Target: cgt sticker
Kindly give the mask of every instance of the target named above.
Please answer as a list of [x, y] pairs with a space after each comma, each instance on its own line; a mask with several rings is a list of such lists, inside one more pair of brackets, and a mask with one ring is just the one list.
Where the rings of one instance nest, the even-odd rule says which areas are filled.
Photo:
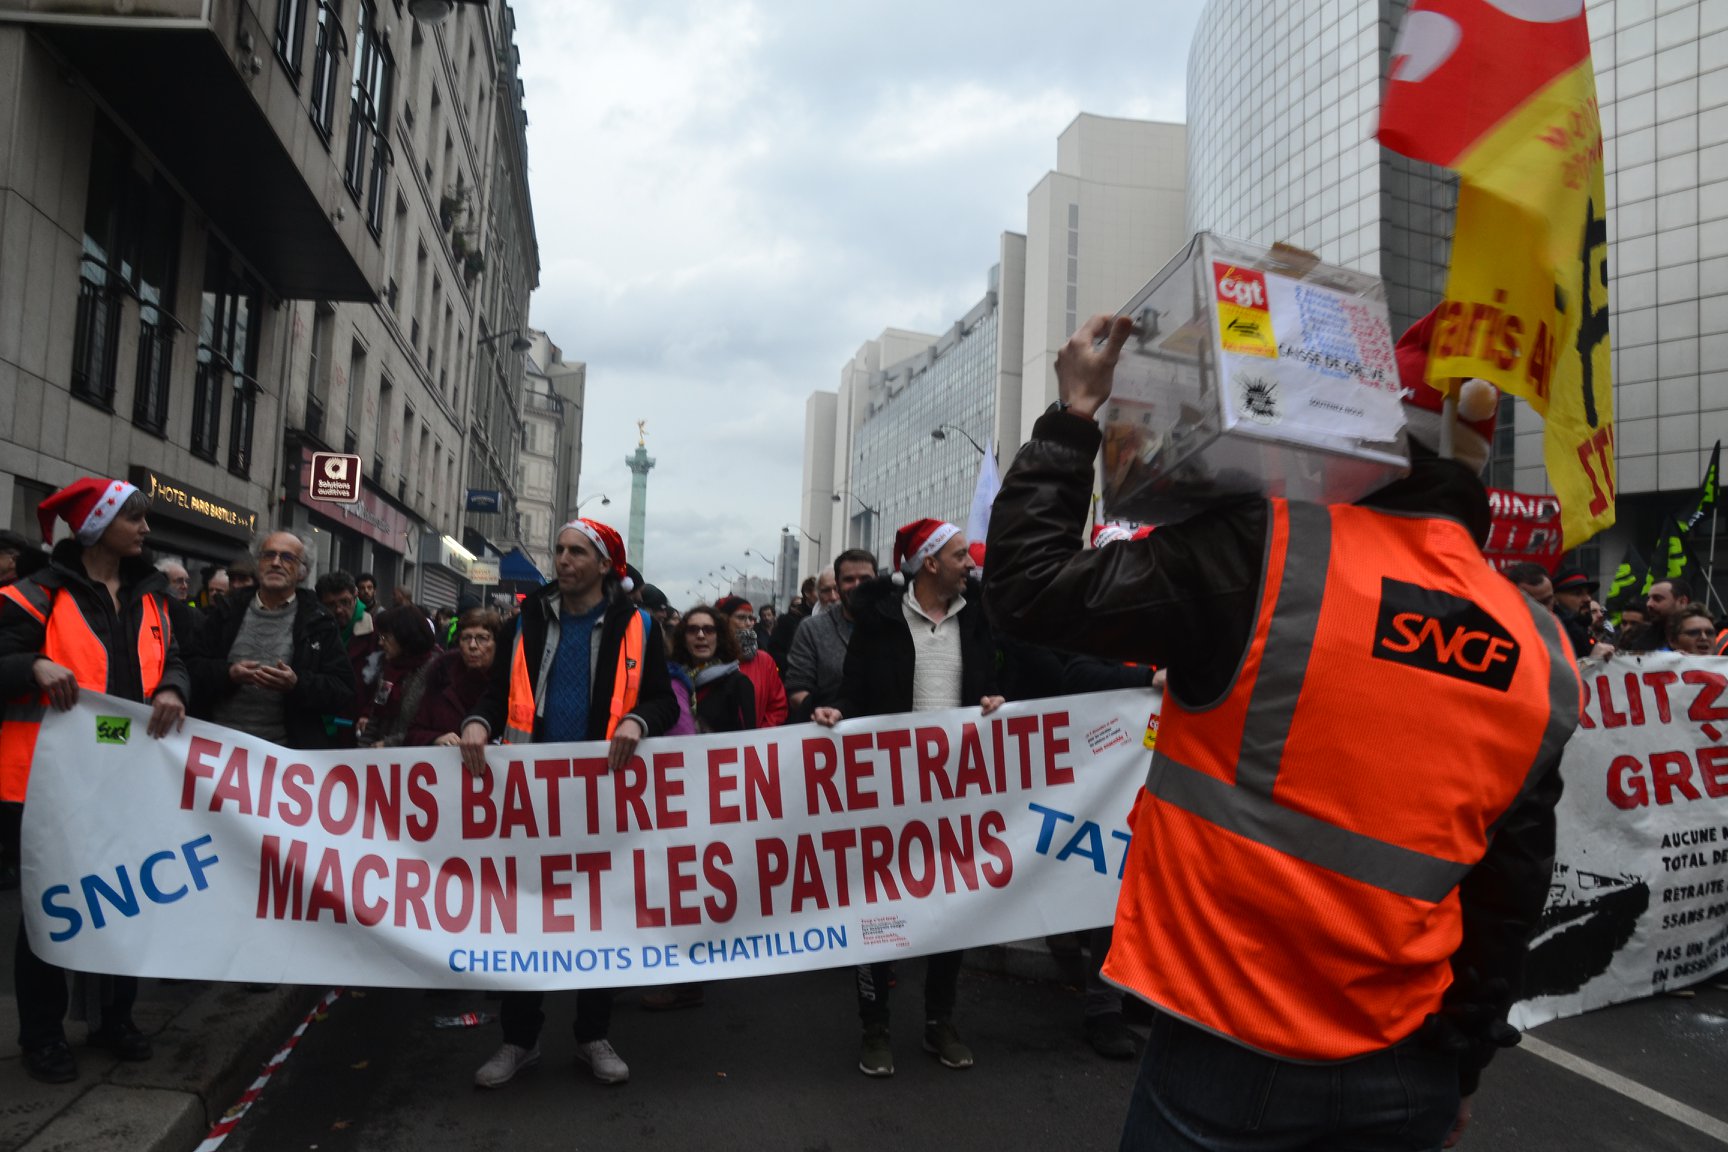
[[1213, 268], [1221, 345], [1226, 352], [1275, 359], [1278, 355], [1278, 348], [1272, 325], [1265, 274], [1214, 261]]
[[124, 745], [129, 742], [131, 719], [127, 717], [97, 716], [95, 721], [97, 743]]

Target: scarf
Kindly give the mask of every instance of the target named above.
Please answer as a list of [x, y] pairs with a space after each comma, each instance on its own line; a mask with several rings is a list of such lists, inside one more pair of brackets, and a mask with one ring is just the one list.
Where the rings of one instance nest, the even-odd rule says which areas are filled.
[[733, 661], [721, 663], [712, 663], [700, 666], [692, 670], [694, 685], [700, 689], [738, 671], [738, 663]]
[[741, 661], [748, 661], [754, 658], [759, 648], [759, 638], [754, 628], [741, 629], [737, 634], [737, 643]]

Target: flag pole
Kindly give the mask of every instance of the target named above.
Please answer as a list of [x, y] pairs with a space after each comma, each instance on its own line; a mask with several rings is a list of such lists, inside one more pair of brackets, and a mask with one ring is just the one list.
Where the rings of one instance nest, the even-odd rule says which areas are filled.
[[1721, 597], [1714, 587], [1713, 569], [1716, 547], [1718, 519], [1718, 510], [1713, 503], [1711, 510], [1712, 520], [1712, 526], [1709, 551], [1710, 561], [1705, 570], [1705, 576], [1707, 591], [1707, 602], [1711, 597], [1716, 601], [1718, 612], [1726, 611]]
[[1455, 459], [1455, 427], [1458, 403], [1456, 388], [1444, 395], [1440, 431], [1439, 456], [1443, 459]]

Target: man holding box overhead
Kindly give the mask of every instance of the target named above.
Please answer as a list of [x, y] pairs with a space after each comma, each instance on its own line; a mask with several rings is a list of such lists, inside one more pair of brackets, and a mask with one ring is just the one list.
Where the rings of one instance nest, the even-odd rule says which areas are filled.
[[991, 521], [989, 611], [996, 628], [1021, 639], [1169, 669], [1157, 752], [1131, 819], [1133, 835], [1105, 976], [1157, 1009], [1126, 1125], [1123, 1148], [1199, 1149], [1256, 1148], [1433, 1148], [1461, 1133], [1482, 1066], [1518, 1036], [1505, 1022], [1552, 870], [1559, 756], [1577, 721], [1580, 692], [1573, 656], [1554, 619], [1494, 572], [1479, 553], [1491, 519], [1478, 472], [1486, 460], [1496, 400], [1475, 380], [1461, 388], [1453, 459], [1439, 459], [1443, 398], [1423, 380], [1431, 320], [1407, 332], [1397, 351], [1413, 458], [1412, 473], [1353, 505], [1325, 506], [1267, 498], [1233, 499], [1135, 541], [1081, 550], [1101, 434], [1094, 416], [1107, 398], [1130, 319], [1095, 316], [1057, 357], [1059, 397], [1006, 475]]

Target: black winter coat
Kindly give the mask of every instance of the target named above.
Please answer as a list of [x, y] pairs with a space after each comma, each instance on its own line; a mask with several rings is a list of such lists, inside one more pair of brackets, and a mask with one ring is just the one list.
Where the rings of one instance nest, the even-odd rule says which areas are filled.
[[[627, 596], [613, 595], [603, 615], [598, 654], [594, 657], [587, 736], [589, 740], [605, 740], [609, 716], [606, 702], [610, 700], [615, 681], [617, 661], [630, 615], [639, 609]], [[643, 722], [648, 738], [664, 734], [679, 718], [678, 702], [672, 691], [662, 635], [650, 616], [644, 644], [643, 671], [633, 715]], [[541, 694], [540, 671], [549, 631], [560, 610], [558, 585], [554, 580], [523, 600], [517, 626], [524, 645], [526, 665], [537, 703]], [[478, 719], [487, 725], [495, 738], [501, 736], [505, 729], [515, 637], [511, 637], [497, 652], [488, 686], [468, 720]], [[537, 714], [534, 728], [536, 741], [541, 740], [544, 718]]]
[[705, 733], [733, 732], [754, 730], [757, 726], [755, 688], [749, 678], [741, 672], [735, 671], [695, 690], [694, 712], [699, 731]]
[[[284, 696], [287, 745], [301, 750], [340, 747], [340, 740], [324, 717], [350, 715], [356, 692], [351, 666], [337, 624], [306, 587], [297, 589], [289, 664], [298, 678], [295, 687]], [[228, 673], [229, 656], [245, 615], [257, 598], [250, 592], [242, 596], [223, 596], [202, 612], [196, 637], [188, 649], [187, 662], [194, 688], [194, 715], [210, 720], [218, 703], [237, 690]]]
[[[834, 703], [845, 718], [911, 712], [913, 705], [914, 644], [902, 607], [902, 598], [910, 593], [910, 585], [896, 585], [890, 576], [883, 576], [854, 590], [854, 631], [847, 653], [840, 696]], [[976, 580], [969, 580], [963, 594], [966, 602], [955, 619], [961, 631], [962, 670], [960, 704], [976, 706], [984, 696], [999, 694], [999, 653], [983, 607], [981, 589]]]

